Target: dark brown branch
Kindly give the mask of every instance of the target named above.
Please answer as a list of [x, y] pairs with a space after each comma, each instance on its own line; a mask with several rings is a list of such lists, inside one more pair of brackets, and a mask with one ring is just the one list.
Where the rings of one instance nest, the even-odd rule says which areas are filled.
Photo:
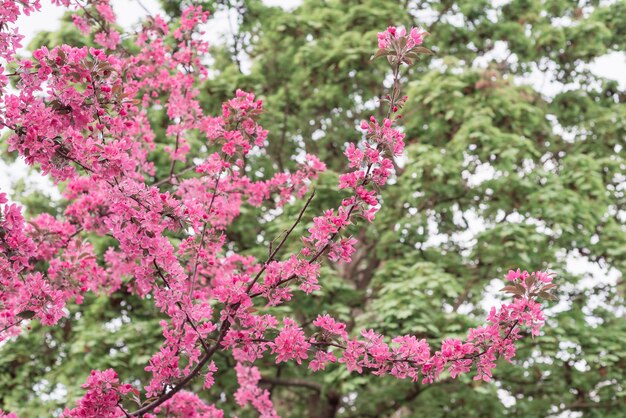
[[126, 410], [121, 406], [122, 405], [118, 403], [117, 405], [119, 409], [123, 412], [126, 417], [130, 418], [130, 416]]
[[321, 384], [304, 379], [294, 378], [279, 378], [268, 376], [263, 376], [260, 381], [266, 383], [273, 385], [285, 386], [292, 387], [301, 387], [313, 390], [317, 392], [321, 392], [323, 388]]

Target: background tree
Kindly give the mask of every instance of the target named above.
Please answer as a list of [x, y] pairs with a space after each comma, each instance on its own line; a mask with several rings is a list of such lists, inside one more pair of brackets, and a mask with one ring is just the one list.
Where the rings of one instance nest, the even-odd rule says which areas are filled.
[[[332, 206], [342, 195], [335, 189], [346, 142], [356, 141], [355, 127], [379, 105], [375, 98], [381, 95], [379, 80], [389, 71], [384, 63], [370, 64], [371, 42], [381, 23], [419, 25], [437, 34], [430, 45], [438, 56], [411, 69], [405, 129], [409, 146], [397, 182], [382, 193], [384, 204], [376, 222], [358, 237], [360, 244], [351, 264], [337, 268], [325, 267], [325, 292], [312, 298], [299, 297], [285, 310], [305, 323], [313, 321], [320, 307], [357, 329], [364, 327], [434, 338], [458, 334], [482, 318], [486, 294], [492, 297], [503, 268], [543, 261], [533, 269], [550, 268], [565, 278], [560, 302], [552, 311], [545, 336], [525, 343], [519, 358], [525, 363], [498, 369], [493, 384], [478, 384], [470, 379], [446, 380], [429, 387], [367, 375], [354, 376], [338, 366], [322, 376], [268, 361], [262, 368], [264, 382], [282, 416], [541, 416], [576, 411], [588, 416], [622, 416], [626, 407], [624, 399], [626, 326], [622, 323], [626, 239], [624, 223], [624, 89], [615, 82], [598, 77], [585, 66], [603, 54], [624, 49], [626, 2], [562, 1], [352, 1], [338, 1], [306, 1], [292, 11], [263, 5], [260, 1], [206, 3], [208, 7], [237, 14], [240, 25], [223, 46], [213, 45], [213, 75], [202, 89], [201, 103], [214, 114], [237, 87], [253, 91], [263, 97], [267, 111], [260, 123], [273, 134], [269, 150], [275, 162], [251, 161], [260, 178], [284, 168], [294, 168], [293, 153], [311, 152], [321, 156], [331, 170], [317, 181], [318, 197], [311, 205], [313, 214]], [[36, 329], [1, 349], [0, 388], [5, 409], [42, 414], [79, 396], [82, 391], [73, 380], [91, 370], [121, 365], [130, 376], [143, 377], [145, 363], [160, 342], [160, 329], [151, 304], [133, 296], [117, 294], [111, 299], [88, 298], [80, 309], [80, 319], [56, 328]], [[287, 206], [276, 222], [260, 225], [253, 221], [262, 209], [249, 209], [227, 231], [241, 253], [264, 257], [269, 241], [293, 223], [302, 206]], [[67, 22], [58, 34], [42, 34], [37, 43], [90, 43]], [[558, 94], [546, 95], [527, 83], [530, 72], [565, 86]], [[231, 394], [237, 385], [233, 375], [218, 382], [219, 387], [201, 395], [218, 402], [220, 389]], [[599, 273], [591, 277], [571, 266], [573, 257], [597, 264]], [[158, 179], [170, 169], [167, 155], [154, 154]], [[167, 1], [163, 8], [173, 16], [181, 13], [177, 2]], [[30, 209], [44, 202], [36, 196], [29, 196]], [[159, 147], [170, 145], [163, 135], [156, 135]], [[62, 211], [63, 201], [47, 207], [49, 211]], [[229, 363], [229, 358], [217, 358], [218, 368]], [[201, 153], [199, 143], [191, 143], [193, 153]], [[159, 114], [154, 114], [153, 126], [158, 126]], [[110, 245], [103, 239], [100, 252]], [[38, 355], [32, 347], [44, 347]]]

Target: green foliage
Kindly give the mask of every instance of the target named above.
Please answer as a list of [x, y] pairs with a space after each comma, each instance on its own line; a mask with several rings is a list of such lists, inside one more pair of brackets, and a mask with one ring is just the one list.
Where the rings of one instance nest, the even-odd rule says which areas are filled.
[[[535, 270], [548, 267], [558, 272], [561, 285], [560, 302], [550, 311], [545, 335], [522, 344], [515, 365], [500, 364], [493, 384], [447, 379], [430, 386], [367, 375], [350, 375], [340, 366], [314, 375], [305, 369], [261, 363], [263, 375], [283, 379], [304, 378], [320, 386], [320, 390], [271, 384], [274, 403], [283, 416], [408, 417], [524, 417], [577, 412], [589, 417], [622, 417], [626, 412], [626, 324], [622, 321], [625, 289], [626, 241], [624, 186], [626, 122], [626, 91], [613, 81], [600, 78], [581, 66], [606, 53], [626, 50], [626, 1], [515, 0], [495, 3], [487, 0], [404, 1], [362, 0], [307, 0], [290, 12], [253, 1], [205, 3], [216, 10], [238, 6], [240, 28], [226, 44], [214, 47], [213, 77], [203, 87], [202, 105], [212, 112], [238, 88], [252, 90], [262, 97], [267, 111], [262, 124], [270, 131], [268, 152], [273, 163], [252, 161], [262, 177], [294, 166], [290, 156], [303, 151], [318, 154], [331, 169], [316, 184], [317, 194], [304, 220], [338, 203], [337, 172], [344, 168], [344, 144], [361, 138], [355, 128], [361, 119], [379, 112], [376, 98], [384, 93], [379, 84], [387, 72], [384, 63], [368, 62], [376, 43], [376, 32], [391, 24], [422, 25], [433, 34], [426, 43], [437, 55], [412, 67], [404, 123], [408, 143], [406, 160], [399, 163], [397, 182], [383, 193], [384, 206], [375, 223], [362, 232], [353, 231], [361, 243], [352, 264], [325, 266], [322, 277], [323, 290], [312, 297], [295, 296], [289, 307], [273, 308], [307, 323], [326, 311], [346, 321], [353, 333], [364, 327], [395, 333], [411, 332], [434, 341], [457, 334], [483, 320], [483, 303], [497, 278], [512, 266]], [[159, 315], [150, 304], [118, 291], [110, 300], [105, 295], [89, 298], [70, 312], [75, 321], [50, 330], [34, 324], [33, 329], [0, 349], [0, 406], [26, 417], [43, 416], [78, 397], [82, 380], [92, 368], [117, 367], [124, 380], [143, 379], [146, 360], [159, 344]], [[263, 258], [271, 241], [292, 223], [305, 202], [286, 207], [275, 222], [257, 222], [259, 216], [277, 216], [266, 209], [248, 207], [227, 231], [240, 252]], [[198, 394], [229, 412], [235, 411], [233, 398], [221, 399], [237, 387], [230, 358], [216, 357], [221, 374], [216, 387]], [[525, 85], [522, 78], [535, 68], [569, 87], [552, 98]], [[157, 133], [157, 149], [152, 156], [159, 179], [169, 171], [162, 113], [156, 111], [149, 115]], [[36, 43], [88, 43], [66, 21], [59, 32], [40, 34]], [[63, 208], [33, 194], [21, 200], [33, 211], [57, 212]], [[592, 277], [567, 264], [573, 255], [597, 264], [600, 274]], [[170, 15], [180, 14], [180, 1], [162, 1]], [[192, 155], [207, 153], [200, 137], [192, 142]], [[511, 54], [504, 57], [490, 53], [503, 42]], [[240, 70], [243, 55], [250, 70]], [[111, 242], [103, 241], [96, 247], [103, 251]], [[298, 244], [291, 242], [284, 250], [285, 254]], [[54, 392], [60, 384], [68, 393]], [[473, 65], [479, 57], [486, 66]], [[609, 272], [616, 280], [601, 277]]]

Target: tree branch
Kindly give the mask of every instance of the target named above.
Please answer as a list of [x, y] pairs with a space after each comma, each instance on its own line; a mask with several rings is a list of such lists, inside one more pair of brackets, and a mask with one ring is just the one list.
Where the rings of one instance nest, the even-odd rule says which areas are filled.
[[268, 376], [262, 376], [261, 381], [262, 382], [274, 385], [293, 387], [301, 387], [316, 391], [316, 392], [320, 393], [323, 388], [321, 384], [304, 379], [296, 378], [280, 378]]

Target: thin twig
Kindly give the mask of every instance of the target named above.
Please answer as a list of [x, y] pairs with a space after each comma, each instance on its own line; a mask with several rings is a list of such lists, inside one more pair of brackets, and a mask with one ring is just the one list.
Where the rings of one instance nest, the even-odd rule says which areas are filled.
[[[193, 321], [188, 314], [179, 301], [177, 301], [176, 304], [179, 309], [183, 312], [185, 316], [187, 321], [196, 333], [205, 352], [209, 352], [209, 348], [206, 344], [203, 338]], [[171, 290], [171, 288], [161, 269], [157, 263], [155, 259], [153, 259], [153, 263], [159, 275], [164, 282], [167, 288]]]
[[262, 268], [255, 277], [250, 283], [247, 288], [246, 293], [249, 293], [254, 285], [258, 280], [267, 267], [268, 263], [272, 261], [274, 257], [282, 247], [285, 243], [288, 238], [295, 228], [300, 222], [306, 210], [310, 204], [312, 200], [315, 195], [315, 189], [314, 189], [299, 214], [296, 220], [291, 227], [284, 236], [279, 244], [270, 254], [264, 264]]
[[127, 411], [123, 408], [119, 402], [118, 401], [117, 405], [122, 412], [123, 412], [126, 417], [130, 418], [130, 416]]
[[199, 260], [200, 253], [204, 244], [204, 239], [206, 231], [208, 224], [208, 217], [210, 217], [214, 200], [218, 193], [218, 189], [220, 177], [222, 172], [220, 171], [217, 176], [214, 187], [214, 191], [211, 199], [207, 213], [207, 220], [204, 222], [200, 239], [200, 245], [196, 254], [193, 272], [190, 285], [190, 295], [192, 295], [194, 289], [197, 272]]
[[[400, 93], [399, 83], [400, 77], [400, 63], [396, 62], [394, 67], [393, 74], [394, 79], [391, 96], [390, 95], [389, 106], [386, 117], [390, 118]], [[328, 241], [309, 261], [309, 263], [313, 263], [320, 257], [321, 257], [341, 231], [341, 228], [334, 233], [333, 233]], [[361, 187], [368, 183], [371, 171], [373, 167], [373, 162], [368, 165], [364, 178], [360, 183]], [[273, 287], [277, 287], [296, 278], [297, 274], [293, 274], [287, 278], [278, 281]], [[347, 214], [346, 219], [349, 219], [359, 202], [355, 202], [350, 207]], [[252, 298], [257, 297], [262, 294], [259, 292], [249, 296]], [[375, 149], [378, 150], [378, 144]]]
[[17, 321], [12, 324], [8, 325], [1, 330], [0, 329], [0, 333], [2, 333], [11, 328], [20, 324], [24, 319], [25, 318], [21, 318], [21, 319]]
[[143, 4], [141, 0], [136, 0], [136, 1], [142, 9], [146, 12], [148, 16], [153, 17], [152, 14], [148, 8]]

